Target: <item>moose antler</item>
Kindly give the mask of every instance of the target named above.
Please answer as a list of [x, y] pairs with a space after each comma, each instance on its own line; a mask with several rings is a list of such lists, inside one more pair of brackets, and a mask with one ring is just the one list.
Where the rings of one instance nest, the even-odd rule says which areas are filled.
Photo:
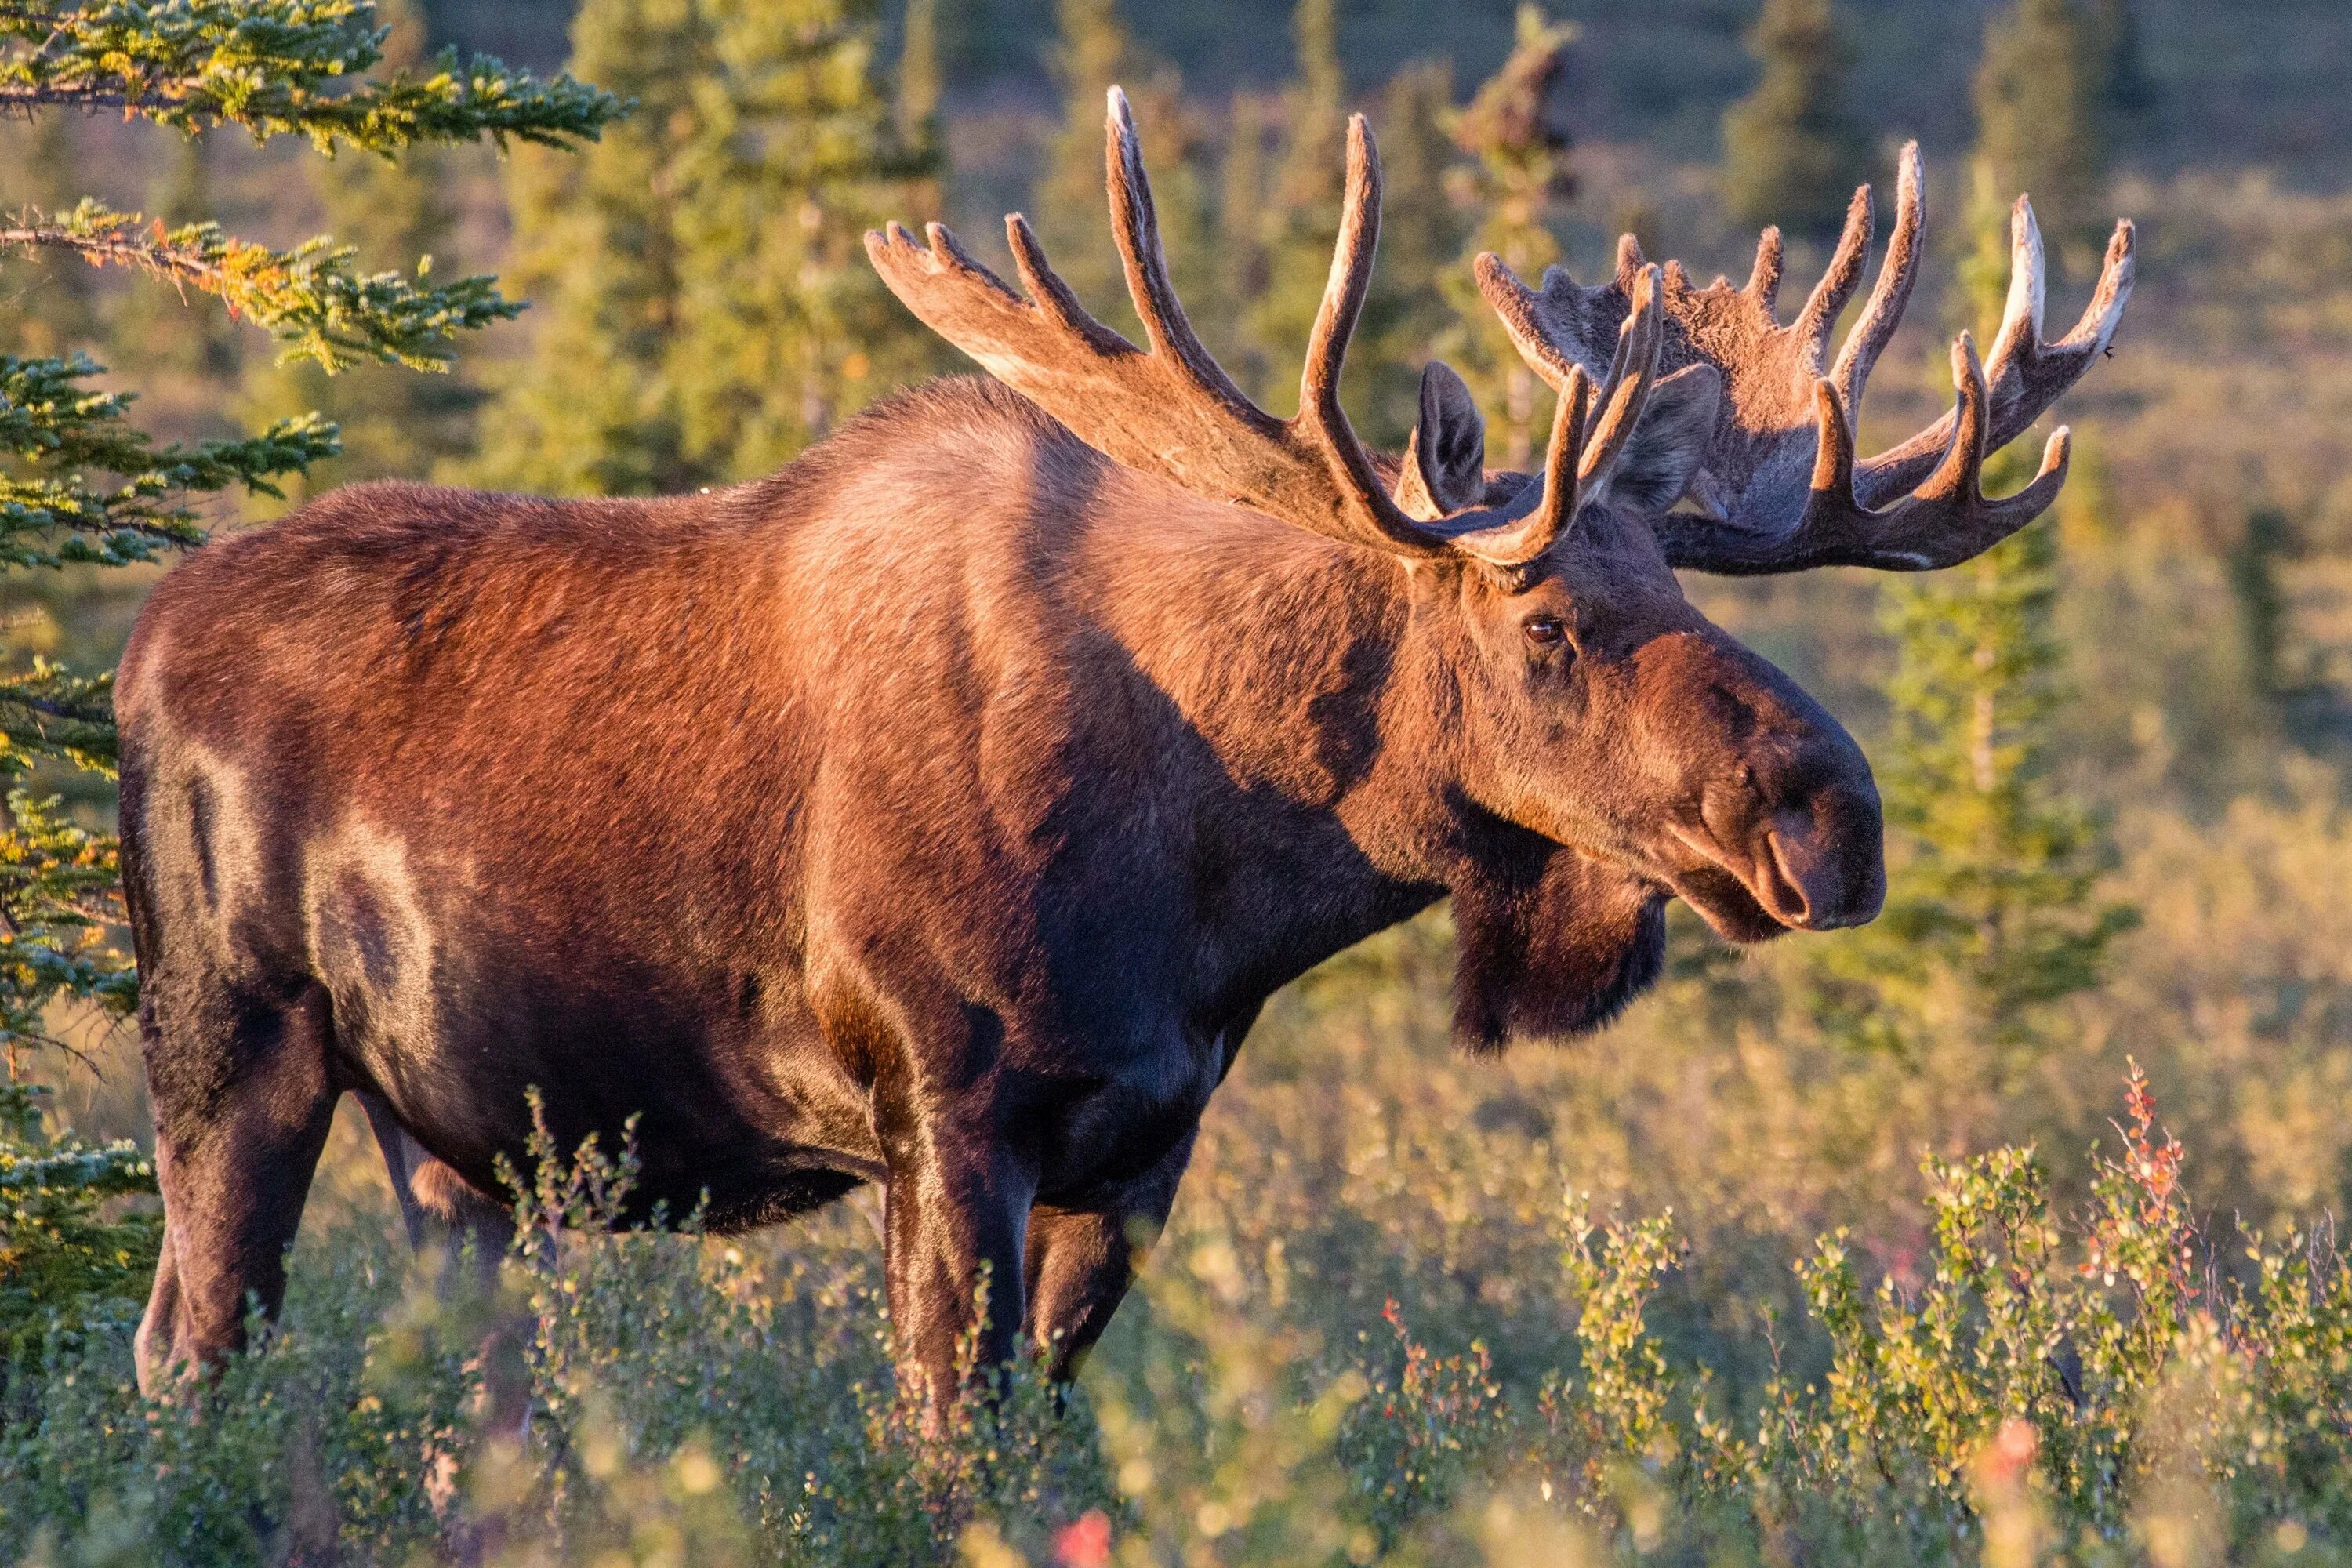
[[1122, 90], [1108, 91], [1107, 174], [1113, 226], [1131, 298], [1150, 345], [1141, 350], [1090, 315], [1052, 268], [1024, 217], [1007, 217], [1007, 237], [1027, 298], [1014, 291], [963, 250], [942, 225], [927, 226], [927, 246], [897, 224], [866, 237], [870, 258], [887, 286], [918, 318], [1104, 454], [1202, 495], [1234, 503], [1346, 542], [1418, 560], [1464, 553], [1499, 566], [1519, 566], [1541, 554], [1573, 519], [1580, 498], [1604, 483], [1655, 382], [1665, 337], [1656, 268], [1631, 282], [1606, 374], [1597, 389], [1582, 366], [1567, 367], [1553, 384], [1562, 390], [1542, 477], [1500, 505], [1466, 510], [1433, 523], [1414, 520], [1391, 498], [1339, 403], [1340, 369], [1368, 290], [1378, 235], [1381, 180], [1376, 147], [1361, 115], [1349, 121], [1345, 195], [1331, 273], [1307, 345], [1298, 415], [1282, 421], [1257, 407], [1219, 366], [1192, 330], [1171, 281], [1132, 115]]
[[[2021, 196], [2011, 216], [2011, 285], [1989, 366], [1979, 366], [1966, 336], [1954, 348], [1955, 407], [1933, 425], [1876, 458], [1856, 460], [1851, 437], [1869, 374], [1898, 325], [1916, 277], [1926, 221], [1917, 145], [1906, 146], [1899, 165], [1896, 224], [1872, 293], [1826, 374], [1823, 363], [1834, 323], [1860, 282], [1873, 234], [1871, 187], [1858, 188], [1827, 269], [1794, 321], [1781, 326], [1774, 307], [1782, 266], [1779, 231], [1765, 230], [1748, 286], [1694, 289], [1678, 262], [1664, 268], [1665, 366], [1713, 363], [1726, 377], [1723, 413], [1692, 491], [1704, 514], [1669, 513], [1656, 526], [1669, 561], [1679, 566], [1738, 574], [1788, 572], [1832, 563], [1911, 571], [1955, 564], [1990, 548], [2046, 510], [2064, 480], [2069, 433], [2053, 435], [2036, 479], [2017, 495], [1992, 500], [1980, 489], [1982, 459], [2022, 433], [2109, 345], [2133, 284], [2132, 225], [2118, 223], [2094, 297], [2074, 329], [2055, 343], [2043, 341], [2044, 251], [2030, 203]], [[1585, 288], [1554, 267], [1533, 291], [1491, 255], [1478, 258], [1476, 279], [1528, 364], [1549, 379], [1565, 363], [1599, 363], [1599, 327], [1623, 309], [1644, 258], [1630, 235], [1621, 244], [1616, 281]]]

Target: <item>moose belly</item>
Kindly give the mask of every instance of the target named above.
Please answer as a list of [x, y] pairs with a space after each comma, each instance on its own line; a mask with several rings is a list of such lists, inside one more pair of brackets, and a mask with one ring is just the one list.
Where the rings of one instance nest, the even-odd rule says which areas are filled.
[[543, 1035], [522, 1047], [509, 1036], [492, 1051], [457, 1039], [454, 1049], [374, 1055], [352, 1076], [383, 1097], [417, 1140], [483, 1191], [504, 1192], [504, 1172], [530, 1173], [551, 1152], [560, 1173], [592, 1138], [599, 1154], [633, 1163], [632, 1187], [620, 1216], [631, 1223], [695, 1221], [714, 1231], [739, 1230], [782, 1220], [816, 1207], [883, 1173], [865, 1123], [845, 1124], [815, 1103], [820, 1097], [745, 1081], [722, 1060], [680, 1038], [583, 1030]]
[[[590, 1136], [608, 1157], [630, 1141], [638, 1165], [629, 1219], [700, 1217], [712, 1229], [743, 1228], [789, 1217], [885, 1175], [870, 1099], [811, 1011], [795, 965], [716, 964], [675, 936], [542, 924], [532, 901], [479, 888], [470, 903], [409, 894], [420, 882], [379, 875], [327, 877], [314, 868], [308, 899], [310, 957], [331, 996], [337, 1049], [350, 1085], [379, 1094], [417, 1140], [480, 1189], [502, 1191], [501, 1167], [529, 1172], [542, 1150], [569, 1161]], [[1228, 1060], [1224, 1035], [1129, 1000], [1124, 1017], [1093, 1019], [1091, 1027], [1007, 1017], [1000, 1025], [1014, 1103], [992, 1106], [1001, 1133], [1034, 1152], [1041, 1198], [1066, 1203], [1147, 1173], [1191, 1134]]]
[[500, 1165], [527, 1173], [546, 1150], [569, 1162], [590, 1137], [608, 1158], [630, 1145], [638, 1167], [627, 1217], [645, 1221], [658, 1205], [672, 1223], [695, 1214], [714, 1229], [743, 1228], [803, 1212], [881, 1174], [863, 1095], [845, 1079], [798, 1005], [792, 981], [746, 970], [686, 968], [581, 931], [546, 932], [486, 907], [470, 918], [419, 917], [382, 897], [381, 884], [352, 881], [311, 903], [312, 957], [331, 997], [337, 1053], [348, 1083], [380, 1094], [415, 1138], [483, 1191], [503, 1191]]

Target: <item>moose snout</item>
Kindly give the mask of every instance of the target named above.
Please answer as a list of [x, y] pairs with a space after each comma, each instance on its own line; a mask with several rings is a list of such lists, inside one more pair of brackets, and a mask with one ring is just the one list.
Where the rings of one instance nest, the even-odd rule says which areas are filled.
[[1720, 934], [1738, 942], [1757, 942], [1790, 930], [1824, 931], [1866, 923], [1881, 910], [1885, 893], [1882, 817], [1876, 792], [1865, 765], [1795, 787], [1772, 787], [1752, 764], [1706, 790], [1697, 822], [1674, 826], [1669, 831], [1689, 857], [1665, 879]]
[[1883, 907], [1885, 890], [1883, 816], [1875, 783], [1859, 746], [1825, 713], [1812, 724], [1790, 725], [1774, 759], [1780, 765], [1743, 770], [1750, 785], [1752, 875], [1749, 889], [1764, 910], [1783, 927], [1817, 931], [1859, 925], [1873, 920]]
[[1860, 747], [1837, 720], [1768, 661], [1712, 630], [1659, 640], [1651, 649], [1653, 676], [1659, 681], [1662, 749], [1688, 793], [1668, 820], [1666, 882], [1722, 934], [1737, 942], [1754, 942], [1790, 930], [1825, 931], [1866, 923], [1880, 912], [1885, 894], [1883, 816], [1875, 782]]
[[1867, 923], [1883, 907], [1885, 887], [1882, 809], [1869, 766], [1850, 737], [1831, 721], [1816, 725], [1790, 724], [1755, 744], [1733, 776], [1709, 790], [1703, 815], [1717, 864], [1741, 882], [1757, 907], [1781, 930], [1825, 931]]

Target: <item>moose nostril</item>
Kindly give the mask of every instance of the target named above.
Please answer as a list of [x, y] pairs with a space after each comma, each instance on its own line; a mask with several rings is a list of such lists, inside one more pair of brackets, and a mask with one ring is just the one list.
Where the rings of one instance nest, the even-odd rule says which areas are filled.
[[1774, 813], [1765, 834], [1764, 879], [1787, 907], [1772, 910], [1788, 923], [1819, 931], [1862, 924], [1875, 917], [1884, 901], [1885, 874], [1874, 795], [1865, 799], [1845, 791], [1828, 790], [1802, 806], [1786, 806]]
[[1823, 903], [1818, 884], [1824, 879], [1817, 837], [1809, 815], [1785, 809], [1778, 813], [1764, 835], [1763, 878], [1772, 891], [1773, 914], [1789, 925], [1811, 926]]

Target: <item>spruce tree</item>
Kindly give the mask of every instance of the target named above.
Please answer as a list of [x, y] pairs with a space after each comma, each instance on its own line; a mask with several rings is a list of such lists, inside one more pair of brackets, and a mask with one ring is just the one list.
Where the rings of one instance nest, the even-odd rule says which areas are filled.
[[[1218, 207], [1218, 242], [1215, 247], [1214, 296], [1232, 321], [1242, 323], [1270, 287], [1271, 263], [1264, 214], [1273, 134], [1281, 121], [1278, 107], [1268, 96], [1245, 89], [1234, 93], [1226, 135]], [[1276, 362], [1252, 332], [1237, 328], [1223, 362], [1243, 391], [1265, 405]]]
[[[107, 671], [71, 670], [33, 656], [0, 668], [0, 761], [7, 810], [0, 841], [0, 1353], [29, 1349], [57, 1315], [134, 1288], [152, 1262], [152, 1223], [105, 1219], [103, 1199], [152, 1187], [152, 1169], [130, 1143], [94, 1148], [46, 1126], [31, 1061], [77, 1009], [127, 1014], [137, 981], [112, 935], [121, 919], [114, 840], [58, 807], [56, 791], [75, 776], [110, 776], [116, 751]], [[84, 5], [0, 8], [0, 107], [21, 116], [102, 109], [187, 134], [235, 125], [259, 140], [301, 135], [320, 151], [389, 157], [423, 145], [511, 138], [563, 145], [592, 138], [623, 106], [567, 77], [544, 85], [487, 58], [374, 74], [385, 37], [361, 0], [114, 0]], [[313, 413], [278, 420], [257, 435], [162, 447], [132, 419], [133, 397], [92, 384], [101, 369], [83, 352], [27, 333], [0, 354], [0, 421], [9, 455], [0, 471], [0, 573], [15, 575], [150, 563], [203, 540], [197, 500], [232, 489], [268, 495], [337, 451], [335, 427]], [[60, 194], [13, 212], [0, 232], [12, 274], [26, 256], [132, 268], [179, 306], [209, 296], [276, 340], [282, 354], [337, 371], [373, 362], [444, 370], [454, 337], [517, 312], [487, 277], [435, 284], [422, 275], [362, 272], [352, 252], [323, 237], [284, 251], [229, 237], [197, 210], [165, 223]], [[179, 194], [193, 201], [194, 163], [182, 163]]]
[[1279, 100], [1277, 152], [1261, 193], [1229, 192], [1242, 200], [1225, 214], [1228, 225], [1249, 225], [1261, 255], [1263, 287], [1242, 310], [1242, 332], [1266, 370], [1270, 384], [1257, 390], [1278, 414], [1295, 407], [1297, 372], [1327, 284], [1345, 185], [1346, 83], [1339, 54], [1337, 0], [1297, 0], [1293, 19], [1297, 53], [1296, 73]]
[[[1494, 77], [1482, 85], [1455, 124], [1455, 141], [1475, 162], [1471, 185], [1482, 218], [1470, 242], [1473, 251], [1493, 251], [1523, 278], [1535, 279], [1561, 255], [1550, 224], [1557, 210], [1576, 190], [1569, 158], [1570, 136], [1554, 99], [1575, 28], [1549, 23], [1535, 5], [1522, 4], [1517, 15], [1515, 48]], [[1500, 466], [1526, 470], [1534, 465], [1539, 433], [1549, 426], [1549, 395], [1518, 357], [1462, 266], [1447, 278], [1460, 318], [1467, 325], [1453, 358], [1484, 407], [1500, 414], [1489, 439], [1489, 454]]]
[[[2110, 105], [2108, 76], [2115, 60], [2096, 17], [2084, 0], [2016, 0], [1989, 21], [1973, 92], [1978, 119], [1977, 193], [2030, 191], [2063, 268], [2095, 260], [2107, 226], [2099, 221], [2106, 185]], [[1988, 226], [1981, 216], [1971, 222], [1971, 234], [1981, 234]], [[1996, 239], [1991, 248], [2005, 256], [2005, 243]]]
[[903, 19], [898, 77], [898, 119], [901, 136], [915, 144], [929, 144], [937, 140], [937, 119], [946, 87], [937, 0], [908, 0]]
[[517, 278], [546, 305], [529, 354], [487, 421], [481, 475], [494, 482], [572, 493], [643, 493], [680, 489], [766, 473], [802, 450], [860, 405], [939, 364], [937, 343], [897, 306], [864, 258], [862, 233], [885, 222], [924, 216], [936, 153], [901, 135], [898, 107], [877, 72], [879, 0], [589, 0], [575, 18], [573, 68], [638, 96], [645, 106], [630, 123], [575, 163], [517, 160]]
[[[168, 289], [141, 289], [121, 300], [107, 321], [110, 365], [146, 383], [150, 400], [167, 398], [183, 408], [194, 405], [200, 424], [226, 429], [230, 421], [215, 405], [215, 388], [236, 378], [243, 348], [236, 325], [205, 299]], [[200, 222], [215, 209], [208, 144], [202, 135], [190, 135], [179, 142], [149, 196], [149, 211], [168, 228]]]
[[1118, 0], [1058, 0], [1059, 34], [1052, 66], [1063, 103], [1063, 118], [1035, 193], [1037, 232], [1060, 275], [1103, 321], [1133, 338], [1141, 331], [1124, 287], [1122, 268], [1110, 237], [1106, 190], [1105, 125], [1107, 90], [1115, 84], [1126, 89], [1147, 147], [1153, 198], [1172, 278], [1196, 328], [1212, 342], [1230, 334], [1235, 319], [1218, 283], [1206, 195], [1208, 140], [1173, 68], [1137, 45], [1120, 17]]
[[2155, 106], [2158, 95], [2156, 84], [2148, 75], [2143, 56], [2142, 38], [2134, 0], [2098, 0], [2095, 25], [2098, 48], [2102, 55], [2106, 104], [2118, 115], [2128, 116], [2144, 113]]
[[[475, 419], [486, 395], [473, 376], [456, 365], [448, 374], [418, 377], [395, 365], [362, 364], [333, 377], [308, 363], [266, 367], [250, 380], [248, 405], [271, 417], [311, 407], [335, 421], [342, 451], [289, 485], [289, 500], [356, 480], [382, 477], [434, 478], [472, 452]], [[446, 148], [417, 148], [398, 161], [359, 157], [309, 161], [304, 167], [330, 228], [370, 264], [441, 257], [453, 241], [457, 215], [449, 193], [459, 169], [457, 157]], [[376, 0], [377, 22], [388, 29], [383, 64], [396, 68], [419, 68], [429, 57], [425, 24], [414, 0]]]
[[[9, 267], [8, 288], [0, 298], [0, 338], [26, 356], [56, 356], [97, 342], [100, 326], [93, 269], [72, 257], [32, 253], [19, 255]], [[0, 126], [0, 200], [9, 211], [26, 205], [47, 213], [68, 209], [79, 196], [75, 117], [52, 114]]]
[[2289, 515], [2276, 505], [2261, 505], [2249, 510], [2242, 535], [2224, 558], [2225, 573], [2236, 611], [2247, 683], [2253, 695], [2265, 704], [2276, 706], [2310, 689], [2308, 662], [2290, 656], [2288, 647], [2289, 600], [2281, 578], [2281, 567], [2293, 559], [2296, 540]]
[[1455, 193], [1462, 159], [1449, 134], [1454, 117], [1453, 71], [1441, 61], [1403, 68], [1381, 90], [1377, 121], [1384, 193], [1378, 270], [1358, 332], [1362, 350], [1353, 378], [1360, 388], [1359, 425], [1369, 440], [1402, 448], [1418, 418], [1420, 367], [1447, 351], [1457, 318], [1454, 292], [1467, 273], [1462, 256], [1470, 232], [1469, 216]]
[[1777, 224], [1793, 237], [1822, 237], [1836, 232], [1853, 186], [1866, 175], [1868, 140], [1843, 103], [1844, 78], [1851, 56], [1840, 38], [1830, 0], [1766, 0], [1761, 16], [1748, 38], [1763, 70], [1756, 89], [1725, 113], [1722, 176], [1727, 208], [1738, 221], [1758, 226]]
[[[1058, 38], [1052, 54], [1052, 73], [1062, 101], [1063, 117], [1035, 192], [1037, 233], [1060, 274], [1097, 314], [1126, 330], [1133, 326], [1131, 311], [1125, 311], [1120, 267], [1111, 246], [1106, 243], [1104, 124], [1107, 90], [1137, 76], [1141, 62], [1114, 0], [1057, 0]], [[1159, 144], [1164, 129], [1152, 119], [1140, 121], [1154, 142], [1154, 172], [1170, 165]], [[1182, 252], [1169, 246], [1171, 264]], [[1154, 177], [1155, 205], [1162, 181]]]
[[880, 0], [711, 0], [720, 79], [700, 85], [708, 132], [697, 149], [706, 161], [687, 172], [697, 196], [682, 212], [679, 329], [674, 351], [688, 457], [717, 479], [753, 478], [783, 464], [875, 396], [929, 374], [945, 358], [938, 339], [912, 319], [883, 286], [864, 252], [863, 235], [894, 219], [919, 220], [935, 210], [935, 149], [899, 138], [893, 97], [877, 67]]
[[573, 20], [571, 69], [634, 100], [636, 110], [577, 158], [556, 158], [525, 148], [507, 167], [516, 237], [508, 272], [516, 289], [535, 302], [529, 357], [499, 379], [497, 399], [485, 413], [478, 477], [488, 483], [552, 493], [653, 493], [683, 490], [706, 480], [706, 469], [688, 458], [668, 365], [680, 305], [679, 212], [691, 196], [681, 177], [690, 140], [699, 132], [694, 87], [709, 66], [713, 41], [701, 5], [631, 0], [584, 0]]
[[[1297, 73], [1276, 100], [1237, 94], [1223, 192], [1221, 264], [1202, 277], [1203, 296], [1236, 319], [1233, 371], [1245, 390], [1276, 413], [1295, 407], [1302, 358], [1327, 287], [1345, 189], [1348, 99], [1335, 0], [1298, 0], [1294, 16]], [[1460, 222], [1445, 186], [1454, 156], [1444, 133], [1452, 110], [1450, 70], [1432, 65], [1406, 69], [1390, 82], [1373, 117], [1383, 172], [1380, 257], [1357, 335], [1363, 351], [1351, 357], [1348, 396], [1363, 434], [1379, 445], [1402, 445], [1417, 414], [1417, 374], [1450, 320], [1443, 276], [1457, 267]]]
[[[2063, 701], [2063, 654], [2052, 617], [2060, 580], [2059, 533], [2046, 522], [1947, 573], [1891, 579], [1882, 592], [1883, 624], [1897, 643], [1897, 668], [1886, 690], [1893, 721], [1878, 771], [1889, 828], [1891, 879], [1886, 910], [1874, 926], [1822, 951], [1828, 1018], [1848, 1039], [1910, 1053], [1985, 1048], [1997, 1072], [2008, 1068], [2047, 1036], [2053, 1003], [2096, 984], [2108, 945], [2135, 921], [2132, 910], [2097, 898], [2097, 882], [2112, 853], [2095, 813], [2064, 788], [2053, 722]], [[2009, 208], [1990, 195], [2032, 175], [2013, 155], [2037, 140], [2010, 76], [2020, 36], [2047, 24], [2048, 0], [2024, 0], [1989, 35], [1987, 68], [1979, 74], [1979, 148], [1971, 170], [1970, 247], [1958, 292], [1958, 319], [1984, 343], [1999, 322], [2008, 283]], [[2025, 443], [1987, 461], [1984, 485], [1992, 494], [2014, 490], [2032, 476]], [[2086, 122], [2087, 110], [2034, 101], [2074, 124]], [[2093, 149], [2071, 152], [2077, 169], [2096, 169]], [[2097, 90], [2088, 76], [2074, 76], [2079, 92]]]

